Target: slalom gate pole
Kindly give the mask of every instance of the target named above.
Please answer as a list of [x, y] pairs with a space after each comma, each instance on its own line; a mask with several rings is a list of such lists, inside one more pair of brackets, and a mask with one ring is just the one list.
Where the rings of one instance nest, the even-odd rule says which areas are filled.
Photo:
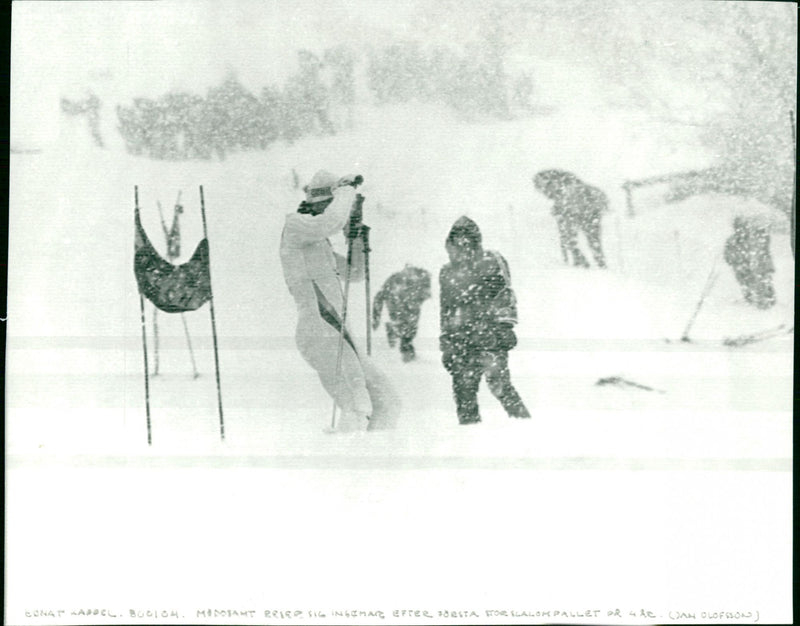
[[626, 181], [622, 186], [625, 191], [626, 195], [626, 199], [627, 217], [634, 217], [635, 213], [633, 203], [631, 187], [630, 183]]
[[791, 213], [791, 228], [790, 239], [793, 256], [793, 259], [795, 256], [795, 250], [796, 244], [795, 240], [796, 234], [796, 158], [796, 137], [794, 111], [790, 111], [790, 118], [792, 133], [792, 141], [795, 166]]
[[[220, 423], [220, 432], [221, 440], [225, 440], [220, 380], [217, 339], [215, 319], [213, 291], [210, 280], [210, 251], [208, 260], [209, 268], [209, 286], [211, 294], [210, 303], [210, 310], [214, 350], [217, 389], [218, 395], [218, 404]], [[202, 184], [199, 187], [204, 234], [204, 238], [208, 241], [207, 226], [204, 203], [204, 196]]]
[[693, 314], [688, 323], [681, 337], [681, 341], [686, 342], [690, 341], [688, 334], [695, 320], [706, 297], [710, 291], [718, 275], [717, 266], [718, 257], [714, 262], [712, 269], [708, 277], [704, 288]]
[[[154, 350], [154, 376], [159, 375], [159, 338], [157, 320], [157, 307], [154, 307], [153, 318]], [[157, 200], [157, 205], [159, 212], [162, 228], [166, 239], [168, 239], [168, 231], [165, 220], [162, 206], [159, 200]]]
[[621, 273], [625, 275], [625, 266], [623, 254], [622, 233], [619, 214], [615, 212], [615, 225], [617, 233], [617, 251], [618, 261]]
[[157, 319], [157, 307], [154, 306], [153, 311], [153, 323], [154, 345], [154, 371], [153, 375], [156, 376], [159, 374], [159, 337]]
[[362, 235], [364, 256], [365, 268], [366, 323], [367, 355], [371, 355], [371, 296], [370, 283], [369, 260], [369, 228], [366, 226], [362, 226]]
[[194, 378], [200, 377], [199, 376], [196, 365], [191, 341], [185, 316], [182, 312], [181, 316], [189, 350], [190, 356], [193, 369]]
[[169, 231], [166, 224], [164, 217], [163, 209], [160, 201], [157, 201], [157, 205], [159, 212], [162, 227], [166, 240], [169, 236]]
[[[144, 299], [141, 291], [139, 291], [141, 327], [142, 329], [142, 337], [143, 349], [145, 389], [146, 411], [146, 415], [147, 435], [148, 445], [152, 444], [151, 429], [150, 404], [149, 399], [149, 378], [148, 363], [146, 341], [146, 331], [145, 314]], [[139, 208], [138, 203], [138, 186], [135, 186], [135, 205], [137, 213]]]
[[142, 294], [140, 292], [140, 306], [142, 333], [143, 349], [144, 359], [146, 412], [147, 436], [148, 445], [152, 444], [151, 431], [150, 405], [149, 398], [149, 386], [148, 363], [146, 343], [145, 317], [144, 306], [144, 302]]
[[[346, 269], [344, 296], [342, 311], [342, 315], [338, 345], [336, 366], [335, 373], [335, 381], [338, 388], [341, 372], [343, 353], [344, 335], [346, 326], [351, 268], [353, 239], [348, 239], [348, 251]], [[331, 430], [335, 430], [336, 424], [336, 399], [334, 396], [331, 423]]]

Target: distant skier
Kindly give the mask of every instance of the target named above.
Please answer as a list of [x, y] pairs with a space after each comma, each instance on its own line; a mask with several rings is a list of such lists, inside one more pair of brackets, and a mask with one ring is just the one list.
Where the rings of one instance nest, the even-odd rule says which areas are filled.
[[413, 341], [417, 333], [422, 303], [431, 297], [430, 273], [424, 269], [407, 264], [402, 270], [393, 274], [387, 279], [374, 299], [372, 317], [373, 329], [379, 328], [383, 304], [386, 303], [389, 319], [385, 325], [389, 346], [394, 347], [399, 337], [400, 343], [399, 349], [404, 363], [412, 360], [416, 357]]
[[477, 398], [480, 381], [484, 374], [490, 390], [499, 400], [510, 417], [527, 418], [531, 416], [511, 381], [508, 366], [508, 353], [518, 342], [513, 328], [517, 321], [517, 310], [515, 296], [511, 288], [508, 264], [502, 255], [496, 252], [483, 250], [479, 225], [464, 215], [456, 221], [446, 238], [446, 248], [450, 261], [440, 271], [440, 346], [443, 364], [451, 375], [459, 422], [463, 425], [481, 422]]
[[745, 300], [760, 309], [772, 308], [776, 301], [772, 278], [775, 269], [770, 252], [770, 236], [767, 227], [738, 215], [734, 220], [734, 233], [725, 241], [724, 258], [727, 264], [731, 266], [737, 281], [741, 286]]
[[598, 267], [605, 268], [606, 264], [601, 241], [601, 217], [608, 207], [607, 195], [599, 189], [585, 183], [572, 173], [554, 169], [541, 171], [534, 176], [533, 181], [535, 188], [553, 201], [552, 211], [557, 223], [563, 259], [568, 263], [570, 254], [574, 266], [589, 267], [589, 263], [578, 247], [577, 240], [579, 230], [584, 233], [593, 256]]
[[[353, 245], [349, 280], [364, 280], [363, 242], [354, 229], [366, 227], [348, 219], [354, 206], [356, 178], [352, 176], [338, 178], [320, 169], [305, 188], [306, 198], [295, 212], [286, 216], [280, 247], [280, 254], [285, 280], [297, 307], [296, 343], [301, 355], [317, 372], [324, 387], [342, 411], [337, 427], [339, 431], [388, 428], [394, 425], [399, 409], [399, 399], [385, 375], [378, 370], [356, 344], [342, 319], [343, 303], [342, 279], [347, 275], [347, 260], [333, 251], [329, 237], [343, 230]], [[340, 332], [345, 340], [340, 345]], [[339, 345], [343, 348], [339, 360]]]
[[99, 147], [104, 147], [104, 142], [101, 135], [100, 128], [100, 117], [99, 110], [101, 106], [100, 100], [94, 93], [90, 93], [87, 97], [81, 100], [72, 100], [62, 97], [61, 102], [61, 108], [63, 112], [72, 115], [85, 115], [88, 122], [90, 132], [95, 144]]

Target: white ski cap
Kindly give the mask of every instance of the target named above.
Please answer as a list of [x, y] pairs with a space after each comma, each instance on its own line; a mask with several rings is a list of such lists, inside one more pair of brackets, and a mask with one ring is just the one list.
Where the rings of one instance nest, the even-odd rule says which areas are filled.
[[319, 170], [314, 175], [308, 185], [304, 188], [306, 195], [306, 202], [311, 203], [315, 203], [328, 200], [333, 197], [332, 192], [339, 179], [331, 173], [325, 170]]

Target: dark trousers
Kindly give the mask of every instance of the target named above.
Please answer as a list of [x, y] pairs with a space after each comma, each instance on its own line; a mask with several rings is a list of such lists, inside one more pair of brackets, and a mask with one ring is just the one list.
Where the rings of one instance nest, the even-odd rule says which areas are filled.
[[412, 361], [415, 357], [415, 350], [412, 341], [414, 336], [403, 336], [400, 340], [400, 350], [402, 357], [403, 361]]
[[407, 362], [412, 360], [416, 357], [413, 341], [417, 334], [420, 315], [420, 306], [395, 307], [389, 309], [390, 322], [387, 322], [386, 326], [387, 338], [390, 346], [394, 347], [397, 338], [400, 338], [400, 351], [403, 361]]
[[578, 235], [579, 229], [583, 231], [585, 235], [592, 254], [598, 267], [605, 268], [606, 264], [602, 248], [600, 220], [599, 216], [581, 222], [576, 216], [559, 214], [556, 216], [562, 252], [565, 262], [569, 262], [569, 256], [571, 256], [573, 265], [583, 267], [588, 267], [589, 263], [578, 247]]
[[735, 267], [734, 272], [737, 280], [742, 288], [743, 294], [747, 302], [761, 309], [766, 309], [771, 307], [775, 304], [776, 300], [774, 288], [772, 282], [772, 272], [767, 272], [760, 274], [753, 272], [748, 269], [740, 267]]
[[481, 422], [477, 398], [480, 381], [484, 375], [491, 392], [500, 402], [510, 417], [531, 417], [518, 393], [511, 382], [508, 366], [508, 352], [485, 352], [474, 351], [457, 360], [451, 370], [453, 392], [456, 403], [458, 420], [462, 424]]
[[587, 221], [584, 225], [584, 230], [591, 252], [599, 268], [605, 268], [606, 265], [601, 242], [601, 229], [600, 220], [599, 216]]

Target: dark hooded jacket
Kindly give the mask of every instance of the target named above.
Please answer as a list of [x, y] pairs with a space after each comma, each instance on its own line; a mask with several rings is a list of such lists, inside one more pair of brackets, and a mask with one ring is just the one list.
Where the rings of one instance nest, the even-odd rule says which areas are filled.
[[734, 221], [734, 232], [726, 241], [724, 252], [724, 259], [734, 270], [738, 274], [744, 277], [753, 276], [761, 276], [775, 271], [770, 251], [770, 237], [769, 232], [765, 227], [757, 225], [754, 221], [737, 216]]
[[440, 272], [440, 347], [443, 352], [478, 350], [509, 350], [517, 344], [513, 328], [517, 321], [516, 298], [511, 288], [509, 269], [506, 260], [497, 252], [483, 250], [480, 230], [475, 222], [464, 216], [454, 223], [446, 242], [471, 253], [466, 260], [445, 265]]

